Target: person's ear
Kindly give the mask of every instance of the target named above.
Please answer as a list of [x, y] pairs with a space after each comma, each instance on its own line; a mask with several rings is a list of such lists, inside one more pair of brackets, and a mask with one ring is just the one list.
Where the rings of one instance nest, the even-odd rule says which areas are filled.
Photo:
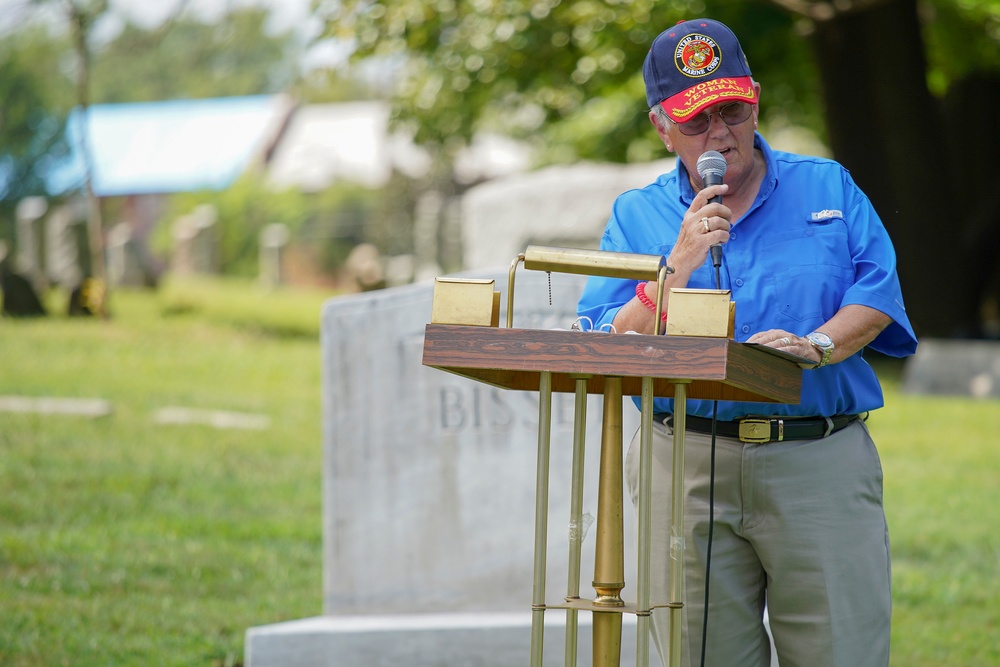
[[648, 115], [651, 123], [656, 130], [667, 151], [670, 152], [674, 152], [673, 146], [667, 128], [668, 122], [663, 119], [655, 110], [650, 110]]

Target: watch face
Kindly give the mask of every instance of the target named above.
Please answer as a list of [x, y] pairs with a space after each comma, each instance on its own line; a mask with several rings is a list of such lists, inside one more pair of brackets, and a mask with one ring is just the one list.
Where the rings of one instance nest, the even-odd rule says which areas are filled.
[[812, 332], [807, 337], [808, 339], [820, 347], [828, 347], [832, 346], [832, 339], [827, 335], [821, 332]]

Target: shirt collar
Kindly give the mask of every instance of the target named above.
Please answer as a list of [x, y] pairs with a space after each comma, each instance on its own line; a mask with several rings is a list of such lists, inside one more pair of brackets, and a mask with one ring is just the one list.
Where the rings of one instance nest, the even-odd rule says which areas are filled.
[[[754, 207], [768, 197], [777, 186], [776, 162], [772, 150], [760, 133], [754, 132], [754, 148], [760, 149], [765, 159], [767, 170], [754, 204]], [[697, 194], [691, 184], [687, 169], [681, 160], [677, 160], [678, 181], [681, 199], [688, 207]]]

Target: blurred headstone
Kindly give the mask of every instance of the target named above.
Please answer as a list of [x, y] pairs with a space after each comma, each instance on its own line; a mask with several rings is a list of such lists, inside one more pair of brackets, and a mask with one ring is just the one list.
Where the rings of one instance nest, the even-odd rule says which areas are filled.
[[0, 396], [0, 412], [23, 413], [33, 413], [49, 415], [62, 415], [92, 417], [101, 417], [111, 415], [113, 411], [110, 401], [102, 399], [50, 397]]
[[43, 290], [46, 286], [43, 268], [41, 233], [42, 219], [48, 208], [47, 201], [41, 197], [26, 197], [19, 202], [15, 210], [16, 224], [16, 237], [17, 257], [12, 272], [28, 280], [36, 291]]
[[86, 254], [86, 249], [80, 247], [80, 240], [86, 233], [84, 226], [86, 222], [85, 218], [78, 218], [73, 206], [64, 205], [54, 209], [48, 217], [46, 223], [46, 273], [52, 282], [70, 290], [79, 285], [84, 277], [83, 263], [80, 259]]
[[122, 221], [112, 227], [108, 234], [107, 248], [108, 264], [108, 279], [111, 284], [127, 286], [143, 286], [149, 284], [150, 280], [148, 268], [144, 266], [140, 248], [134, 239], [132, 226], [127, 222]]
[[674, 167], [674, 159], [631, 165], [603, 164], [583, 164], [553, 167], [493, 180], [469, 189], [462, 197], [462, 220], [463, 266], [466, 271], [504, 265], [530, 244], [588, 248], [596, 248], [610, 215], [614, 199], [624, 191], [645, 186]]
[[159, 424], [202, 424], [211, 426], [218, 429], [264, 430], [270, 427], [271, 420], [266, 414], [203, 409], [177, 406], [171, 406], [158, 409], [153, 413], [153, 421]]
[[171, 268], [176, 275], [213, 274], [217, 272], [216, 229], [217, 213], [214, 207], [206, 204], [198, 206], [189, 214], [178, 218], [175, 222], [173, 228], [174, 249]]
[[196, 273], [209, 274], [217, 273], [216, 229], [217, 217], [216, 209], [210, 205], [200, 205], [195, 208], [192, 213], [193, 226], [196, 231], [194, 238], [194, 246], [192, 252], [193, 266]]
[[384, 286], [385, 278], [381, 255], [375, 245], [368, 243], [362, 243], [354, 247], [349, 254], [345, 262], [345, 270], [350, 281], [354, 283], [357, 289], [361, 291], [366, 291], [379, 288]]
[[390, 287], [394, 287], [408, 284], [412, 282], [415, 272], [415, 257], [411, 254], [406, 254], [387, 257], [385, 261], [385, 266], [386, 286]]
[[196, 232], [190, 215], [183, 215], [174, 220], [171, 230], [173, 245], [170, 264], [171, 272], [176, 275], [189, 275], [194, 273], [194, 264], [192, 255], [193, 249], [193, 238]]
[[289, 230], [286, 225], [279, 223], [273, 223], [264, 227], [259, 236], [259, 280], [265, 287], [275, 287], [280, 285], [284, 282], [283, 267], [283, 254], [290, 238]]
[[1000, 341], [921, 339], [915, 355], [907, 359], [904, 367], [903, 392], [918, 394], [969, 396], [977, 398], [1000, 398]]
[[[439, 192], [431, 190], [424, 193], [417, 202], [414, 210], [413, 242], [415, 262], [415, 279], [420, 280], [432, 279], [442, 274], [438, 255], [439, 249], [439, 233], [445, 201], [443, 195]], [[492, 266], [498, 266], [495, 262]]]

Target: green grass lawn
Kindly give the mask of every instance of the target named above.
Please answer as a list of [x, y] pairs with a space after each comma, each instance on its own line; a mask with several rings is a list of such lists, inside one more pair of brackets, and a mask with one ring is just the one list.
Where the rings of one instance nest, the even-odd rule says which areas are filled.
[[887, 406], [874, 414], [869, 423], [881, 455], [885, 478], [885, 499], [893, 560], [893, 667], [984, 667], [1000, 665], [1000, 508], [1000, 400], [980, 401], [965, 398], [904, 395], [898, 392], [898, 383], [887, 379]]
[[[244, 631], [251, 626], [322, 614], [320, 359], [318, 332], [322, 294], [263, 293], [252, 287], [173, 285], [158, 294], [118, 292], [112, 296], [110, 320], [53, 317], [31, 321], [0, 320], [0, 395], [104, 398], [113, 404], [114, 414], [100, 418], [0, 413], [0, 665], [233, 665], [242, 662]], [[155, 409], [176, 406], [265, 414], [272, 423], [267, 430], [219, 430], [207, 425], [159, 425], [151, 418]]]
[[[111, 320], [69, 319], [59, 315], [33, 321], [0, 320], [0, 395], [104, 398], [114, 406], [113, 415], [97, 418], [0, 413], [0, 662], [1, 666], [106, 665], [236, 665], [242, 662], [244, 632], [248, 627], [322, 614], [321, 444], [319, 318], [324, 292], [264, 292], [247, 284], [215, 282], [198, 284], [172, 283], [157, 292], [115, 292]], [[998, 495], [1000, 476], [1000, 402], [904, 395], [899, 392], [898, 364], [880, 366], [888, 404], [868, 421], [882, 454], [893, 555], [894, 594], [893, 667], [1000, 666], [1000, 551]], [[153, 412], [168, 405], [264, 414], [272, 421], [267, 430], [219, 430], [207, 425], [156, 425]]]

